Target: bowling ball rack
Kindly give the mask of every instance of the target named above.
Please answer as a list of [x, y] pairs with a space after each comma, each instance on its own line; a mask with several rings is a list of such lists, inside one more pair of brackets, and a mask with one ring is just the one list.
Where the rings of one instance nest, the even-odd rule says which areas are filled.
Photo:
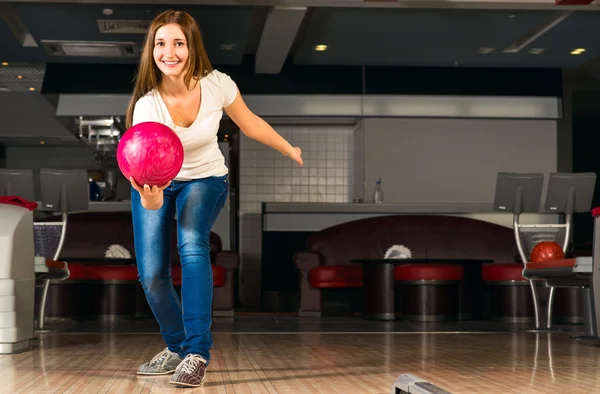
[[[567, 254], [572, 238], [573, 217], [575, 213], [584, 212], [590, 212], [596, 180], [596, 173], [572, 173], [556, 172], [550, 173], [546, 191], [545, 201], [541, 202], [545, 177], [545, 173], [518, 173], [498, 172], [494, 202], [494, 211], [499, 212], [512, 213], [515, 239], [524, 270], [531, 259], [532, 250], [542, 242], [557, 242], [562, 249], [563, 254]], [[552, 312], [555, 290], [554, 286], [549, 286], [547, 297], [547, 302], [543, 308], [540, 298], [541, 291], [536, 280], [529, 280], [534, 306], [536, 330], [550, 330], [552, 326]], [[528, 213], [547, 214], [545, 223], [521, 223], [521, 216]], [[541, 319], [544, 314], [547, 319]]]

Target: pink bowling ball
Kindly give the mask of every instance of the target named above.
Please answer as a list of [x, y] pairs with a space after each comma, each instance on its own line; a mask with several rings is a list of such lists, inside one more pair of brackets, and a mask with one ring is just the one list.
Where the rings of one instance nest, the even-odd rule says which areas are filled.
[[182, 167], [184, 156], [184, 150], [180, 139], [172, 129], [162, 123], [154, 122], [143, 122], [129, 128], [121, 139], [117, 148], [117, 160], [120, 170], [127, 179], [131, 177], [141, 186], [147, 184], [151, 186], [162, 186], [173, 179], [178, 174]]

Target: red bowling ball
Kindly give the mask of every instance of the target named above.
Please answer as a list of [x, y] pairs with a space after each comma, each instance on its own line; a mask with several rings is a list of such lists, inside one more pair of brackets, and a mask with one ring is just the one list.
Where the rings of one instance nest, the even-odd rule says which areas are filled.
[[127, 179], [131, 177], [141, 186], [146, 184], [150, 186], [162, 186], [174, 179], [181, 169], [183, 164], [184, 154], [183, 146], [177, 134], [170, 128], [162, 123], [154, 122], [143, 122], [129, 128], [122, 137], [117, 148], [117, 161], [120, 170]]
[[561, 246], [558, 243], [550, 241], [542, 241], [535, 245], [531, 252], [530, 257], [530, 261], [534, 263], [541, 263], [545, 261], [553, 260], [557, 260], [564, 259], [565, 256]]

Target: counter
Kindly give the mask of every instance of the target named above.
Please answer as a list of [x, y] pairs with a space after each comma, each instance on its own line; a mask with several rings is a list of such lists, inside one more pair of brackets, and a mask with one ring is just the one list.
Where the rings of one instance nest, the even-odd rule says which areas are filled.
[[[131, 200], [125, 200], [123, 201], [108, 201], [104, 202], [96, 201], [89, 201], [89, 207], [87, 211], [92, 212], [127, 212], [131, 211]], [[37, 211], [50, 212], [40, 208], [42, 206], [41, 201], [37, 201], [38, 205]]]
[[126, 200], [124, 201], [116, 201], [96, 202], [94, 201], [89, 203], [89, 211], [96, 212], [126, 212], [131, 211], [131, 200]]
[[[396, 215], [447, 215], [468, 217], [498, 224], [509, 228], [513, 228], [513, 214], [509, 212], [498, 212], [493, 210], [493, 202], [488, 204], [474, 203], [428, 204], [385, 204], [363, 203], [262, 203], [263, 231], [318, 231], [322, 229], [346, 222], [375, 216]], [[520, 222], [524, 224], [554, 224], [559, 223], [560, 215], [553, 213], [538, 212], [540, 213], [528, 213], [521, 215]]]
[[268, 214], [275, 213], [381, 213], [386, 213], [390, 214], [399, 213], [438, 213], [442, 212], [449, 213], [468, 213], [489, 212], [493, 212], [493, 204], [464, 203], [452, 204], [390, 204], [360, 203], [295, 203], [265, 202], [263, 205], [263, 212]]

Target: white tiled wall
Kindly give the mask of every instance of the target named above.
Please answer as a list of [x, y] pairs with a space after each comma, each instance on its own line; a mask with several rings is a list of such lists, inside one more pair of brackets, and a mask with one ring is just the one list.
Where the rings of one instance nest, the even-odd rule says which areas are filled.
[[261, 287], [262, 278], [261, 269], [261, 247], [262, 243], [261, 222], [261, 202], [346, 202], [352, 200], [354, 192], [353, 180], [354, 176], [354, 126], [333, 126], [329, 125], [287, 126], [274, 125], [274, 129], [293, 145], [301, 147], [304, 164], [301, 168], [295, 162], [269, 147], [248, 138], [242, 134], [240, 142], [240, 266], [239, 270], [240, 282], [240, 298], [243, 308], [260, 309], [262, 300]]
[[240, 142], [240, 213], [259, 213], [261, 202], [351, 202], [354, 194], [353, 175], [354, 126], [311, 126], [275, 126], [276, 131], [293, 145], [302, 148], [303, 167], [299, 167], [295, 162], [269, 147], [243, 136]]

